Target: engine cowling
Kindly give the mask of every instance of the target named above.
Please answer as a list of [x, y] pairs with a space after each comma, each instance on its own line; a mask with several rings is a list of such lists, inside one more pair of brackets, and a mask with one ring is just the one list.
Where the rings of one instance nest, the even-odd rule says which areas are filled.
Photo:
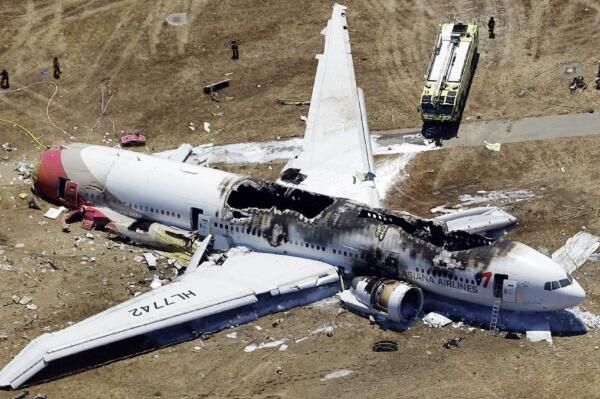
[[398, 322], [407, 322], [416, 318], [421, 311], [423, 306], [423, 294], [421, 289], [415, 286], [397, 280], [374, 277], [355, 277], [352, 282], [352, 291], [357, 300], [374, 312], [383, 313], [388, 319]]

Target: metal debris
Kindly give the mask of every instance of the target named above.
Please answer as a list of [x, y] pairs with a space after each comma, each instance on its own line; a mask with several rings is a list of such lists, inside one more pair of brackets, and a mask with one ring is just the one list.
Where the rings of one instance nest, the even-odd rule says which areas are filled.
[[14, 147], [8, 143], [5, 143], [1, 145], [1, 147], [4, 151], [8, 152], [12, 152], [17, 150], [18, 149]]
[[377, 341], [373, 346], [372, 349], [375, 352], [393, 352], [398, 351], [398, 344], [396, 341], [388, 340]]
[[155, 270], [157, 266], [157, 258], [151, 253], [143, 253], [144, 258], [147, 264], [148, 264], [148, 268], [151, 270]]
[[465, 338], [462, 337], [453, 337], [447, 340], [442, 340], [443, 342], [442, 346], [447, 349], [455, 348], [459, 347], [459, 343]]
[[452, 320], [440, 314], [434, 312], [430, 312], [422, 319], [423, 323], [429, 326], [430, 327], [440, 328], [452, 322]]
[[310, 105], [310, 101], [304, 100], [289, 100], [277, 98], [276, 101], [278, 104], [285, 105], [294, 105], [299, 106]]
[[50, 208], [43, 216], [50, 219], [54, 220], [58, 218], [61, 214], [67, 210], [65, 207], [62, 206], [58, 208]]

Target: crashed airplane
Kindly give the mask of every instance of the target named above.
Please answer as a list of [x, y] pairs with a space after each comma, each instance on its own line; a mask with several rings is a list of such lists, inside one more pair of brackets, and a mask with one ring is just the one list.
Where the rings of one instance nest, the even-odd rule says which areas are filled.
[[[302, 152], [288, 163], [275, 183], [184, 163], [181, 152], [159, 157], [113, 148], [75, 143], [55, 146], [44, 153], [33, 185], [40, 196], [82, 212], [87, 227], [102, 227], [142, 244], [189, 251], [187, 269], [173, 282], [136, 297], [67, 328], [35, 338], [0, 373], [0, 387], [15, 388], [193, 338], [295, 306], [310, 303], [340, 292], [340, 280], [349, 284], [340, 297], [348, 307], [379, 318], [408, 323], [421, 312], [424, 291], [468, 303], [513, 310], [539, 312], [564, 309], [580, 304], [586, 297], [581, 287], [558, 263], [522, 243], [494, 239], [477, 234], [486, 230], [471, 214], [439, 220], [419, 218], [410, 214], [381, 208], [374, 182], [374, 165], [362, 91], [356, 87], [345, 8], [336, 4], [324, 32], [326, 46], [318, 64]], [[229, 250], [219, 262], [204, 260], [211, 247], [214, 252]], [[513, 220], [492, 215], [490, 229], [510, 224]], [[473, 230], [467, 220], [475, 220]], [[250, 250], [230, 250], [241, 246]]]

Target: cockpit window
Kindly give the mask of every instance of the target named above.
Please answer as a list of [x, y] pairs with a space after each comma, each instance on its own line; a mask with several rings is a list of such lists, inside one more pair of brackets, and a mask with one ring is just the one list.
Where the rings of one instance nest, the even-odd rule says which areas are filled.
[[568, 286], [572, 284], [573, 280], [572, 276], [568, 275], [567, 274], [567, 278], [558, 281], [546, 282], [544, 285], [544, 289], [550, 291], [554, 290]]

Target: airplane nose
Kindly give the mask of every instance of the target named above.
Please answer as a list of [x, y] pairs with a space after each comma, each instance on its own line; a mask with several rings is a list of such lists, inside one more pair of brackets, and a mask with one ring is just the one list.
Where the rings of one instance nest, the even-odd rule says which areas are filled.
[[44, 152], [41, 157], [37, 172], [35, 173], [34, 180], [34, 187], [37, 193], [53, 200], [58, 200], [58, 192], [59, 178], [66, 178], [66, 172], [64, 169], [61, 159], [61, 150], [54, 148]]
[[585, 299], [586, 295], [583, 289], [574, 278], [571, 285], [561, 288], [555, 292], [560, 293], [561, 297], [561, 301], [564, 307], [564, 308], [568, 308], [580, 305]]

